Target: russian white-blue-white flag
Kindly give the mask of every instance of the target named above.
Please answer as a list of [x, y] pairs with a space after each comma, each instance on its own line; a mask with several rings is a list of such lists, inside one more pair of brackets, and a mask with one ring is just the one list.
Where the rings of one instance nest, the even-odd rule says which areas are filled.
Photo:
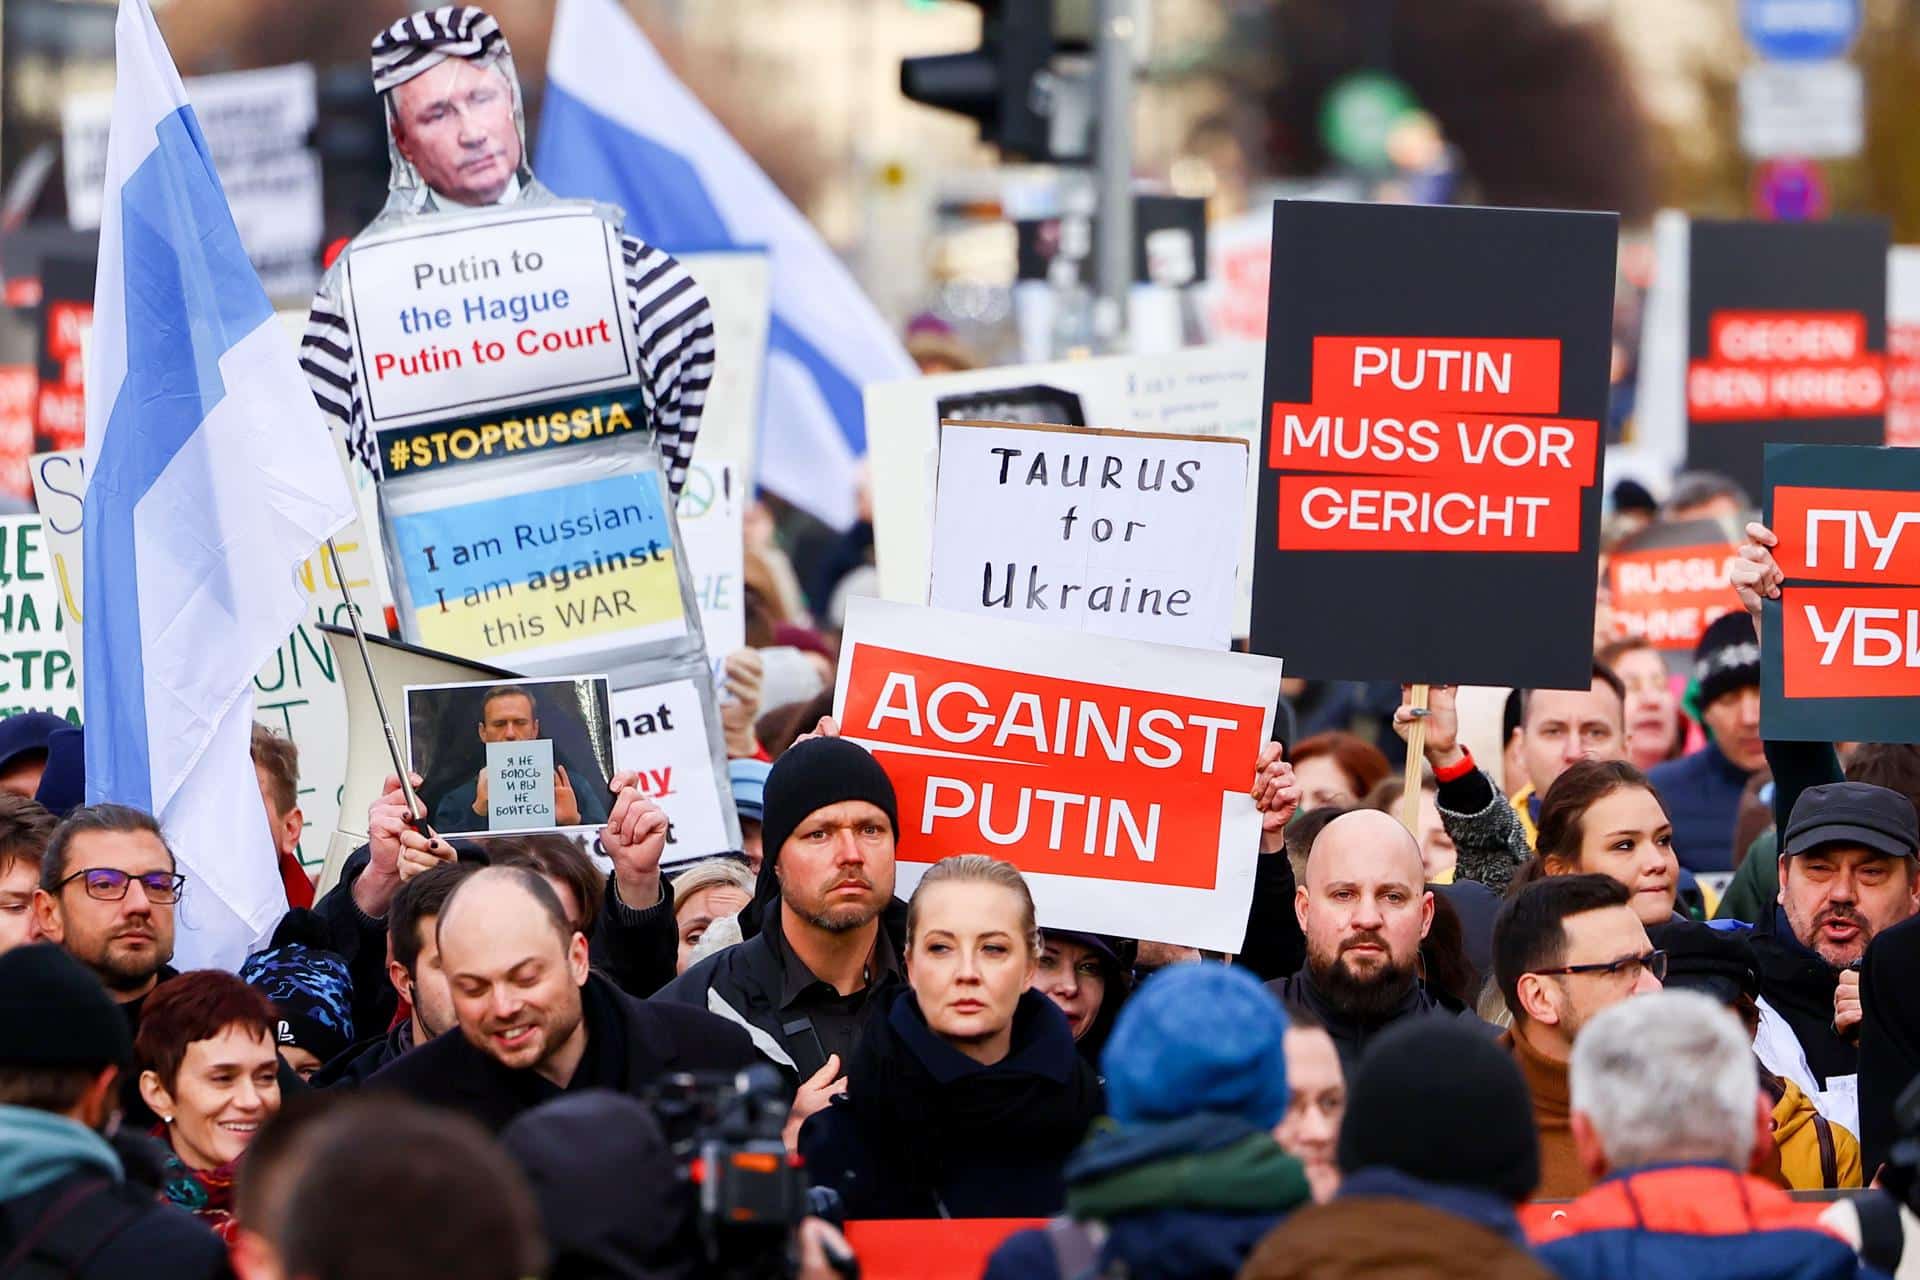
[[[597, 198], [624, 206], [628, 232], [669, 252], [764, 247], [770, 254], [771, 311], [756, 482], [838, 528], [854, 521], [856, 461], [867, 452], [861, 391], [870, 382], [914, 377], [916, 370], [903, 345], [827, 244], [697, 98], [675, 77], [617, 0], [560, 0], [553, 30], [539, 138], [537, 175], [559, 195]], [[718, 361], [738, 358], [721, 349]]]
[[176, 966], [235, 968], [272, 929], [287, 906], [249, 749], [252, 679], [304, 613], [295, 567], [355, 514], [351, 496], [286, 330], [278, 323], [242, 245], [192, 108], [146, 0], [121, 0], [116, 27], [116, 72], [87, 387], [84, 579], [86, 799], [130, 804], [157, 815], [189, 884], [176, 914]]

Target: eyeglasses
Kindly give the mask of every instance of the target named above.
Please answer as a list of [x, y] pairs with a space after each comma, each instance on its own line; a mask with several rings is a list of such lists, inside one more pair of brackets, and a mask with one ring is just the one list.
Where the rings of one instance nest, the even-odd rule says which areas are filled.
[[77, 879], [81, 880], [88, 897], [104, 901], [120, 901], [126, 897], [130, 883], [137, 880], [141, 885], [149, 902], [162, 905], [172, 904], [178, 901], [187, 879], [183, 874], [155, 872], [137, 876], [114, 868], [90, 868], [75, 872], [60, 881], [60, 888]]
[[1531, 970], [1535, 974], [1543, 976], [1584, 974], [1625, 975], [1636, 981], [1642, 970], [1651, 974], [1656, 981], [1665, 982], [1668, 957], [1664, 950], [1655, 949], [1642, 955], [1624, 957], [1609, 962], [1582, 964]]

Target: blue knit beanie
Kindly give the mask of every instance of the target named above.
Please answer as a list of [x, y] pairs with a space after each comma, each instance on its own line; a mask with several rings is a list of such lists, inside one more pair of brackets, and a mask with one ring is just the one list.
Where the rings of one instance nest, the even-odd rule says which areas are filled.
[[1289, 1095], [1283, 1047], [1288, 1021], [1282, 1006], [1263, 985], [1244, 970], [1218, 963], [1175, 965], [1156, 974], [1124, 1005], [1102, 1056], [1110, 1114], [1121, 1124], [1163, 1122], [1202, 1112], [1233, 1114], [1262, 1129], [1271, 1129], [1285, 1117]]

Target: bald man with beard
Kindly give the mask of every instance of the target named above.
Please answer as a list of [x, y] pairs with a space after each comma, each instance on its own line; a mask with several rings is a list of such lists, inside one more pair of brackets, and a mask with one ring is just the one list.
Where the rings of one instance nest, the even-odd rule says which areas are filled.
[[1358, 809], [1332, 821], [1315, 837], [1294, 905], [1306, 941], [1307, 959], [1301, 971], [1267, 984], [1282, 1000], [1308, 1008], [1325, 1025], [1349, 1074], [1372, 1038], [1402, 1018], [1434, 1013], [1471, 1019], [1473, 1014], [1444, 994], [1430, 990], [1420, 978], [1420, 948], [1434, 917], [1434, 895], [1426, 888], [1421, 850], [1406, 829], [1386, 812]]
[[541, 876], [522, 868], [492, 867], [476, 872], [458, 885], [438, 916], [437, 937], [441, 966], [450, 987], [458, 1028], [404, 1054], [369, 1078], [368, 1089], [393, 1088], [426, 1102], [466, 1112], [495, 1133], [527, 1109], [565, 1093], [601, 1088], [638, 1096], [663, 1075], [682, 1072], [742, 1070], [758, 1059], [744, 1030], [702, 1009], [635, 1000], [589, 967], [587, 939], [571, 927], [553, 890]]

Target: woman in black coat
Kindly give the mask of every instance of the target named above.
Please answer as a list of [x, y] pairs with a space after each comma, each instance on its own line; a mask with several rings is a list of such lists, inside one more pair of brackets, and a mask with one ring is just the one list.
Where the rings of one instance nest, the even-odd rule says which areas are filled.
[[798, 1142], [813, 1184], [837, 1188], [849, 1218], [1046, 1217], [1064, 1206], [1063, 1165], [1105, 1106], [1095, 1072], [1076, 1051], [1067, 1020], [1048, 998], [1031, 989], [1041, 946], [1030, 895], [1016, 868], [982, 855], [943, 859], [923, 877], [908, 907], [907, 986], [868, 1024], [847, 1071], [847, 1092], [804, 1125]]

